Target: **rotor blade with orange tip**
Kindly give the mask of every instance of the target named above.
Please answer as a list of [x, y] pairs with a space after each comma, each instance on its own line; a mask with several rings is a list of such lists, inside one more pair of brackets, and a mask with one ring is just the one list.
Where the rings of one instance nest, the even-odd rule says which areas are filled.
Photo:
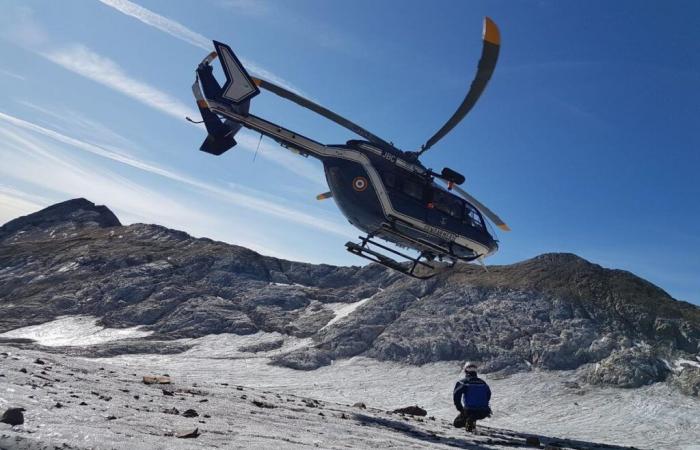
[[466, 96], [454, 114], [421, 148], [419, 155], [426, 151], [452, 130], [469, 112], [478, 100], [480, 96], [483, 92], [494, 71], [498, 58], [500, 47], [500, 33], [498, 28], [494, 22], [486, 16], [484, 19], [482, 55], [478, 65], [477, 73]]
[[453, 186], [453, 189], [461, 195], [461, 196], [475, 207], [484, 215], [503, 231], [511, 231], [507, 224], [497, 215], [487, 207], [475, 198], [465, 191], [458, 186]]

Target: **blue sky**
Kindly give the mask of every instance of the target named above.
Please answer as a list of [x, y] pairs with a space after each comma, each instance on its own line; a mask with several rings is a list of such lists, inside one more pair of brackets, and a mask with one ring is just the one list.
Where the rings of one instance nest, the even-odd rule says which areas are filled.
[[[251, 71], [289, 87], [346, 116], [407, 151], [418, 148], [451, 115], [469, 87], [479, 56], [482, 17], [491, 16], [502, 30], [501, 57], [489, 87], [467, 118], [422, 158], [425, 164], [438, 170], [447, 165], [467, 175], [466, 189], [502, 216], [514, 231], [500, 234], [501, 249], [488, 264], [510, 263], [551, 251], [573, 252], [604, 266], [629, 270], [659, 285], [676, 298], [700, 304], [700, 35], [698, 2], [520, 1], [423, 2], [415, 1], [263, 1], [241, 0], [167, 1], [0, 1], [0, 223], [65, 199], [81, 196], [112, 208], [125, 223], [155, 223], [246, 246], [266, 254], [317, 263], [362, 264], [342, 246], [357, 235], [330, 200], [317, 202], [314, 195], [327, 190], [320, 163], [295, 156], [264, 138], [254, 159], [259, 136], [248, 132], [239, 135], [240, 146], [218, 158], [197, 151], [205, 132], [182, 117], [196, 114], [190, 91], [196, 65], [215, 39], [228, 43]], [[323, 142], [340, 143], [356, 136], [265, 92], [254, 100], [251, 111]]]

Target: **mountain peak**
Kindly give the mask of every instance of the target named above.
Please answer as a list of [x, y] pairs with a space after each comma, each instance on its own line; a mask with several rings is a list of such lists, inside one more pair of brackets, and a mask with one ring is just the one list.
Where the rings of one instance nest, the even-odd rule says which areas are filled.
[[38, 233], [44, 233], [52, 231], [66, 231], [70, 229], [80, 229], [90, 227], [98, 227], [102, 228], [122, 225], [114, 213], [104, 205], [96, 205], [84, 198], [77, 198], [55, 204], [36, 212], [13, 220], [0, 227], [0, 240], [4, 240], [11, 236], [16, 236], [20, 234], [34, 235]]

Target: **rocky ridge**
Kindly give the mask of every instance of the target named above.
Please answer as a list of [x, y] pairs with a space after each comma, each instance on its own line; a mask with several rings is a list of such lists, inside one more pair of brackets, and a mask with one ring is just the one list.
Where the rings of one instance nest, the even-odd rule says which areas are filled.
[[[93, 315], [108, 327], [142, 326], [154, 335], [93, 349], [101, 355], [156, 349], [160, 341], [222, 333], [249, 334], [264, 331], [311, 339], [311, 344], [276, 357], [275, 364], [308, 371], [329, 364], [335, 359], [362, 355], [377, 359], [422, 364], [438, 361], [472, 359], [481, 362], [483, 371], [505, 374], [536, 369], [560, 370], [580, 368], [586, 382], [631, 387], [667, 380], [692, 396], [700, 392], [700, 364], [698, 360], [700, 337], [700, 308], [674, 299], [660, 288], [628, 272], [607, 269], [571, 254], [547, 254], [508, 266], [489, 266], [488, 272], [472, 265], [459, 265], [427, 281], [415, 280], [377, 266], [341, 267], [294, 262], [263, 256], [245, 248], [205, 239], [195, 239], [185, 233], [154, 225], [136, 224], [123, 227], [109, 209], [78, 198], [9, 222], [0, 228], [0, 333], [24, 326], [43, 323], [63, 315]], [[348, 316], [329, 324], [341, 308], [360, 304]]]

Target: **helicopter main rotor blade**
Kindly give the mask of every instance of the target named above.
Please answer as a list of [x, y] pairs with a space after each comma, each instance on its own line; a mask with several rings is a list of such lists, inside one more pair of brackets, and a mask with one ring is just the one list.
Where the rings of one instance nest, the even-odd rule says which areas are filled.
[[461, 188], [457, 186], [451, 186], [457, 192], [466, 200], [474, 206], [484, 215], [489, 219], [503, 231], [511, 231], [507, 224], [497, 215], [487, 207]]
[[452, 130], [469, 112], [478, 100], [485, 88], [492, 75], [496, 65], [500, 48], [500, 35], [497, 25], [489, 18], [485, 16], [483, 31], [483, 45], [481, 58], [479, 62], [476, 75], [466, 96], [452, 117], [423, 145], [417, 155], [419, 155], [426, 151]]
[[260, 78], [252, 77], [255, 84], [260, 87], [277, 95], [291, 101], [320, 115], [351, 131], [373, 143], [381, 147], [388, 148], [394, 148], [394, 146], [365, 129], [345, 118], [322, 106], [269, 81]]

